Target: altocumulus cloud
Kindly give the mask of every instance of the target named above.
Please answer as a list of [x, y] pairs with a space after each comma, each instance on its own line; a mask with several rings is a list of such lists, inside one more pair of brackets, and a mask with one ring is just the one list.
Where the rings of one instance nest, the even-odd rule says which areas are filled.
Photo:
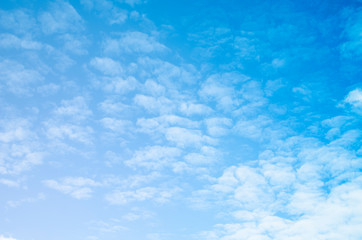
[[43, 240], [78, 239], [214, 240], [289, 239], [361, 239], [362, 207], [362, 141], [361, 34], [362, 19], [360, 2], [354, 1], [313, 2], [309, 1], [203, 1], [85, 0], [77, 1], [61, 0], [33, 1], [1, 1], [0, 9], [0, 193], [0, 240], [31, 239]]

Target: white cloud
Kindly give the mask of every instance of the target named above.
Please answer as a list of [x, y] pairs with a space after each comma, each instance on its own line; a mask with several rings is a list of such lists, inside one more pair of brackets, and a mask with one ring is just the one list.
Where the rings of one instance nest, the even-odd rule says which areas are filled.
[[200, 123], [196, 121], [193, 121], [187, 118], [176, 116], [178, 115], [162, 115], [162, 116], [154, 118], [141, 118], [137, 120], [137, 124], [140, 128], [139, 127], [138, 131], [145, 132], [151, 134], [160, 133], [164, 134], [168, 127], [172, 126], [176, 126], [194, 129], [199, 127]]
[[[36, 133], [30, 130], [33, 127], [30, 122], [23, 119], [12, 119], [12, 121], [2, 121], [2, 128], [4, 128], [0, 130], [0, 174], [19, 174], [25, 171], [29, 170], [36, 165], [40, 165], [43, 161], [45, 154], [38, 145], [38, 137]], [[2, 183], [9, 184], [15, 184], [7, 181]]]
[[2, 235], [0, 235], [0, 240], [17, 240], [14, 238], [10, 237], [6, 237]]
[[218, 137], [226, 135], [229, 131], [229, 130], [232, 126], [232, 120], [228, 118], [209, 118], [205, 120], [205, 121], [207, 128], [208, 133], [212, 136], [214, 137]]
[[171, 142], [176, 144], [179, 147], [200, 147], [203, 143], [214, 144], [215, 144], [215, 140], [205, 135], [202, 135], [201, 131], [197, 130], [188, 129], [179, 127], [171, 127], [167, 129], [166, 128], [165, 135], [166, 139]]
[[144, 187], [146, 188], [141, 188], [136, 190], [130, 191], [121, 191], [117, 190], [107, 195], [106, 194], [106, 199], [110, 204], [117, 205], [124, 205], [133, 202], [140, 202], [148, 200], [151, 200], [161, 204], [163, 204], [169, 201], [174, 195], [180, 191], [180, 188], [164, 189], [152, 187]]
[[358, 113], [362, 114], [362, 89], [357, 88], [357, 89], [350, 91], [344, 101], [349, 104], [352, 105], [353, 109], [354, 110]]
[[99, 108], [104, 112], [111, 115], [118, 115], [116, 114], [124, 113], [129, 107], [129, 106], [121, 102], [110, 99], [107, 99], [100, 103], [99, 104]]
[[37, 92], [44, 96], [48, 96], [53, 95], [58, 92], [58, 91], [60, 88], [60, 86], [53, 83], [49, 83], [49, 84], [42, 85], [37, 88]]
[[17, 10], [9, 11], [0, 10], [0, 25], [4, 28], [13, 31], [17, 33], [28, 34], [33, 32], [36, 28], [36, 21], [31, 15], [31, 13], [25, 10], [15, 9]]
[[136, 5], [137, 4], [141, 4], [145, 2], [147, 0], [121, 0], [119, 1], [124, 2], [132, 6]]
[[0, 84], [5, 85], [8, 90], [13, 93], [19, 95], [29, 95], [33, 90], [32, 86], [42, 81], [44, 77], [40, 73], [35, 70], [31, 69], [27, 69], [21, 64], [17, 62], [9, 60], [4, 60], [0, 62]]
[[55, 122], [47, 122], [45, 123], [46, 131], [46, 136], [51, 140], [63, 140], [68, 139], [80, 142], [86, 144], [91, 144], [93, 140], [92, 139], [93, 130], [91, 127], [87, 126], [80, 126], [72, 124], [59, 124]]
[[105, 77], [101, 79], [102, 80], [97, 83], [104, 91], [108, 92], [111, 92], [121, 94], [125, 94], [130, 92], [136, 89], [136, 88], [139, 84], [137, 80], [134, 77], [130, 76], [126, 78], [125, 79], [120, 77]]
[[158, 146], [149, 146], [142, 150], [136, 151], [131, 159], [125, 161], [125, 165], [136, 168], [139, 167], [144, 167], [150, 169], [160, 169], [172, 165], [182, 153], [180, 149], [174, 147]]
[[68, 34], [64, 34], [64, 35], [60, 37], [64, 42], [63, 48], [67, 51], [74, 54], [80, 55], [84, 55], [88, 53], [88, 52], [86, 49], [87, 39], [83, 37], [75, 37], [74, 35]]
[[234, 129], [237, 133], [244, 137], [256, 140], [262, 140], [266, 137], [265, 130], [266, 128], [272, 124], [272, 120], [265, 116], [259, 116], [255, 119], [249, 120], [240, 120], [235, 124]]
[[120, 63], [110, 58], [103, 58], [95, 57], [97, 58], [93, 58], [90, 62], [90, 65], [99, 71], [106, 75], [114, 76], [116, 75], [120, 75], [123, 71], [123, 69]]
[[195, 115], [207, 115], [213, 112], [213, 109], [206, 105], [202, 104], [197, 104], [188, 102], [185, 102], [181, 103], [179, 108], [181, 113], [182, 113], [188, 116]]
[[77, 199], [87, 199], [91, 197], [92, 196], [93, 188], [96, 187], [101, 186], [101, 184], [93, 180], [88, 178], [78, 177], [68, 177], [61, 180], [62, 181], [50, 180], [44, 180], [43, 183], [48, 187], [59, 191], [65, 194], [67, 194]]
[[193, 85], [200, 79], [201, 75], [193, 65], [187, 64], [175, 65], [169, 62], [160, 59], [147, 57], [138, 57], [137, 64], [137, 69], [141, 75], [141, 76], [149, 78], [156, 79], [158, 83], [163, 84], [169, 92], [177, 92], [182, 85], [183, 84]]
[[71, 120], [80, 121], [86, 120], [88, 117], [92, 115], [92, 111], [88, 108], [86, 101], [83, 96], [78, 96], [70, 100], [62, 100], [61, 102], [61, 106], [55, 109], [54, 112], [57, 116], [58, 117], [63, 117], [71, 119]]
[[148, 111], [152, 113], [160, 113], [164, 114], [173, 112], [173, 111], [176, 107], [174, 102], [171, 100], [167, 98], [162, 96], [157, 98], [150, 96], [143, 95], [139, 94], [137, 94], [134, 98], [134, 102], [138, 105], [142, 106], [143, 107]]
[[360, 215], [362, 192], [360, 185], [362, 178], [355, 171], [361, 167], [360, 160], [354, 153], [335, 144], [324, 145], [314, 138], [292, 137], [280, 143], [274, 141], [271, 146], [276, 147], [274, 152], [264, 152], [256, 163], [249, 163], [253, 167], [243, 164], [227, 168], [217, 182], [207, 189], [197, 192], [198, 201], [206, 197], [215, 205], [224, 204], [231, 208], [229, 214], [235, 217], [235, 223], [223, 224], [216, 225], [212, 231], [200, 233], [202, 237], [209, 239], [221, 239], [225, 240], [240, 239], [305, 239], [309, 238], [318, 239], [343, 239], [347, 236], [352, 239], [357, 239], [362, 235], [362, 231], [357, 226], [361, 219]]
[[49, 11], [41, 13], [38, 19], [41, 25], [42, 30], [45, 34], [64, 33], [71, 31], [76, 32], [83, 28], [83, 21], [81, 17], [73, 7], [73, 6], [66, 2], [60, 0], [53, 2], [49, 5]]
[[149, 79], [145, 82], [144, 87], [147, 93], [149, 93], [153, 96], [160, 96], [164, 95], [166, 90], [165, 87], [159, 84], [152, 80]]
[[216, 148], [208, 146], [202, 146], [199, 153], [190, 153], [188, 154], [184, 157], [186, 161], [192, 165], [210, 165], [214, 163], [218, 160], [220, 159], [221, 155], [219, 151]]
[[17, 48], [29, 50], [38, 50], [42, 48], [42, 44], [40, 42], [34, 41], [30, 39], [24, 39], [18, 38], [18, 37], [11, 34], [0, 34], [0, 46], [4, 48]]
[[165, 51], [167, 48], [162, 44], [157, 41], [153, 36], [149, 36], [148, 34], [140, 32], [125, 32], [127, 33], [122, 33], [120, 39], [108, 39], [104, 41], [103, 46], [105, 53], [110, 54], [133, 53], [147, 53]]
[[[239, 106], [241, 102], [241, 96], [239, 91], [231, 84], [237, 84], [243, 86], [251, 85], [246, 81], [250, 78], [244, 75], [231, 72], [231, 73], [216, 74], [212, 75], [202, 84], [201, 88], [198, 93], [199, 93], [200, 97], [206, 100], [212, 101], [216, 102], [218, 109], [225, 111], [230, 111], [235, 110], [235, 108]], [[247, 92], [243, 91], [243, 97], [246, 98], [248, 97], [247, 93], [251, 91], [251, 90]]]
[[132, 122], [127, 120], [118, 119], [112, 118], [104, 118], [100, 120], [103, 127], [108, 129], [115, 133], [120, 134], [124, 133], [130, 130], [131, 125], [132, 127]]
[[282, 80], [283, 79], [278, 79], [274, 80], [268, 80], [265, 85], [264, 91], [265, 91], [266, 96], [272, 96], [276, 91], [285, 86], [285, 85]]

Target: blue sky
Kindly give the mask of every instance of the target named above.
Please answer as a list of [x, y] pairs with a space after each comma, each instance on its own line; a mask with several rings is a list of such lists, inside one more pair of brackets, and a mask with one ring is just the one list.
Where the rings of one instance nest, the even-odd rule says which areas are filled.
[[0, 5], [0, 240], [120, 240], [185, 240], [358, 239], [362, 239], [362, 140], [361, 120], [362, 110], [362, 1], [214, 1], [116, 0], [42, 1], [4, 0]]

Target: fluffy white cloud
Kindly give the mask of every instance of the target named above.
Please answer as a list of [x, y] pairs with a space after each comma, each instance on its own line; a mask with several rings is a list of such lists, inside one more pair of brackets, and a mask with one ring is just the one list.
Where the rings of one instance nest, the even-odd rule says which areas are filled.
[[78, 96], [70, 100], [62, 100], [61, 102], [61, 106], [60, 106], [54, 110], [54, 114], [55, 113], [57, 117], [63, 117], [67, 119], [78, 121], [82, 121], [87, 119], [88, 117], [92, 115], [92, 111], [88, 108], [88, 106], [84, 97]]
[[122, 33], [120, 39], [108, 39], [104, 41], [103, 46], [105, 53], [110, 54], [133, 53], [145, 53], [158, 52], [163, 51], [167, 49], [164, 45], [158, 42], [154, 37], [142, 32], [125, 32], [127, 33]]
[[106, 75], [114, 76], [117, 75], [121, 74], [123, 72], [123, 68], [120, 63], [110, 58], [103, 58], [95, 57], [97, 58], [93, 58], [90, 62], [90, 65], [99, 71]]
[[131, 159], [125, 161], [125, 164], [131, 167], [144, 167], [150, 169], [158, 169], [162, 168], [167, 167], [173, 164], [182, 153], [180, 149], [174, 147], [158, 146], [150, 146], [142, 150], [136, 151]]
[[6, 86], [7, 90], [11, 92], [18, 95], [24, 95], [22, 94], [30, 95], [33, 90], [33, 86], [43, 80], [43, 76], [39, 72], [35, 70], [26, 68], [21, 64], [17, 62], [9, 60], [4, 60], [0, 62], [0, 83], [2, 87]]
[[59, 125], [58, 123], [54, 122], [47, 122], [45, 123], [46, 131], [46, 135], [50, 140], [55, 141], [59, 140], [62, 141], [68, 139], [86, 144], [91, 144], [92, 142], [92, 136], [93, 132], [94, 132], [92, 128], [88, 126], [85, 126], [85, 127], [72, 124], [63, 124]]
[[208, 136], [202, 134], [200, 130], [195, 130], [178, 127], [171, 127], [167, 129], [166, 128], [165, 135], [166, 139], [171, 142], [175, 144], [179, 147], [200, 147], [203, 143], [210, 144], [215, 144], [216, 142], [215, 140]]
[[213, 231], [203, 232], [200, 236], [204, 239], [221, 239], [225, 240], [240, 239], [304, 239], [308, 238], [329, 239], [338, 239], [348, 237], [352, 239], [357, 239], [362, 236], [362, 232], [357, 226], [360, 219], [360, 198], [362, 198], [362, 191], [359, 184], [362, 178], [354, 170], [360, 168], [360, 158], [356, 157], [354, 151], [349, 151], [335, 144], [323, 145], [315, 139], [299, 137], [300, 138], [291, 137], [280, 145], [276, 142], [272, 144], [278, 146], [274, 154], [265, 152], [261, 154], [257, 164], [252, 167], [242, 164], [226, 169], [221, 177], [210, 188], [203, 191], [199, 191], [197, 196], [208, 196], [211, 200], [210, 204], [225, 204], [233, 209], [230, 213], [237, 221], [237, 223], [223, 224], [216, 225]]
[[168, 113], [172, 113], [173, 111], [176, 107], [175, 103], [171, 100], [167, 98], [162, 96], [157, 98], [150, 96], [143, 95], [139, 94], [137, 94], [134, 98], [134, 102], [138, 105], [142, 106], [143, 107], [147, 110], [152, 113], [161, 113], [163, 114]]
[[182, 113], [188, 116], [195, 115], [207, 115], [213, 112], [213, 109], [208, 106], [203, 104], [192, 103], [186, 102], [182, 102], [184, 103], [181, 103], [179, 108], [181, 113]]
[[172, 197], [180, 191], [180, 189], [178, 188], [167, 189], [151, 187], [144, 187], [146, 188], [142, 188], [130, 191], [121, 191], [117, 190], [107, 195], [106, 196], [106, 200], [111, 204], [118, 205], [122, 205], [127, 204], [131, 202], [140, 202], [148, 200], [151, 200], [161, 204], [168, 202]]
[[38, 19], [42, 27], [42, 31], [46, 34], [61, 33], [65, 33], [69, 31], [78, 31], [83, 28], [83, 20], [81, 17], [73, 7], [73, 6], [66, 2], [59, 0], [58, 1], [52, 2], [49, 6], [49, 11], [41, 13]]
[[27, 34], [31, 34], [36, 28], [36, 21], [35, 19], [29, 11], [21, 9], [17, 9], [12, 11], [8, 11], [0, 10], [0, 25], [4, 28], [8, 30], [14, 31], [16, 33]]
[[210, 165], [214, 163], [218, 160], [220, 159], [221, 155], [219, 151], [216, 148], [208, 146], [202, 146], [199, 153], [190, 153], [188, 154], [184, 157], [186, 161], [192, 165]]
[[73, 197], [77, 199], [87, 199], [91, 197], [93, 190], [94, 186], [95, 187], [101, 186], [101, 184], [93, 180], [88, 178], [78, 177], [68, 177], [61, 180], [62, 181], [50, 180], [44, 180], [43, 183], [48, 187], [59, 191], [65, 194], [68, 194]]
[[212, 136], [218, 137], [221, 136], [226, 135], [229, 131], [229, 130], [232, 126], [232, 120], [228, 118], [209, 118], [205, 120], [205, 121], [207, 128], [208, 133]]
[[29, 50], [38, 50], [42, 48], [42, 44], [40, 42], [34, 41], [30, 39], [26, 39], [26, 38], [23, 39], [11, 34], [0, 34], [0, 46], [4, 48], [17, 48]]
[[137, 120], [137, 124], [140, 128], [139, 127], [138, 131], [147, 133], [152, 134], [158, 133], [163, 134], [166, 132], [168, 127], [172, 126], [176, 126], [194, 129], [198, 128], [200, 125], [200, 123], [196, 121], [193, 121], [187, 118], [176, 116], [178, 115], [162, 115], [162, 116], [154, 118], [141, 118]]
[[[0, 174], [9, 174], [16, 175], [29, 170], [36, 165], [40, 165], [43, 161], [45, 154], [40, 148], [38, 142], [38, 137], [36, 133], [30, 130], [33, 127], [29, 121], [22, 119], [13, 119], [13, 121], [2, 121], [2, 129], [0, 129]], [[8, 181], [3, 182], [4, 184], [11, 185], [12, 183]]]
[[100, 120], [103, 127], [110, 130], [114, 133], [121, 134], [126, 132], [129, 131], [131, 126], [132, 126], [132, 122], [127, 120], [118, 119], [110, 118], [104, 118]]
[[350, 91], [344, 101], [349, 104], [352, 105], [353, 109], [354, 110], [359, 113], [362, 114], [362, 89], [357, 88], [357, 89]]

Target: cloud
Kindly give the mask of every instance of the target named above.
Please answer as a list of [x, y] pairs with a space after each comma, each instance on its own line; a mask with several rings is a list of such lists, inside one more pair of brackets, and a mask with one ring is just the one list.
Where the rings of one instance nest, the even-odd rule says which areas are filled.
[[166, 128], [165, 136], [167, 140], [175, 144], [179, 147], [183, 148], [188, 147], [199, 147], [204, 143], [211, 144], [215, 144], [215, 140], [210, 137], [203, 135], [202, 134], [200, 130], [195, 130], [178, 127], [171, 127], [167, 129]]
[[144, 167], [148, 169], [159, 169], [167, 167], [173, 164], [181, 154], [183, 152], [179, 149], [174, 147], [158, 146], [150, 146], [140, 150], [136, 151], [131, 159], [125, 161], [125, 165], [135, 168], [140, 167]]
[[0, 235], [0, 240], [17, 240], [15, 238], [9, 237], [5, 237], [2, 235]]
[[140, 128], [137, 130], [141, 132], [145, 132], [151, 134], [160, 133], [164, 134], [168, 127], [172, 126], [176, 126], [188, 128], [195, 129], [200, 127], [200, 123], [196, 121], [193, 121], [187, 118], [176, 116], [178, 115], [167, 115], [167, 114], [159, 117], [153, 118], [141, 118], [137, 119], [137, 124]]
[[234, 131], [244, 137], [259, 141], [264, 139], [267, 137], [266, 132], [268, 127], [272, 124], [272, 120], [269, 118], [265, 116], [259, 115], [256, 119], [246, 120], [239, 120], [235, 125], [233, 129]]
[[127, 120], [118, 119], [110, 118], [104, 118], [100, 120], [104, 128], [108, 129], [114, 133], [118, 134], [122, 134], [127, 132], [129, 131], [131, 126], [132, 126], [132, 122]]
[[8, 201], [7, 204], [8, 205], [13, 208], [14, 208], [27, 203], [33, 203], [38, 201], [43, 200], [45, 199], [45, 195], [41, 193], [39, 194], [35, 197], [29, 197], [25, 198], [15, 201]]
[[74, 198], [79, 199], [87, 199], [91, 197], [92, 196], [93, 188], [96, 187], [101, 186], [101, 184], [89, 178], [77, 177], [68, 177], [61, 180], [62, 181], [50, 180], [44, 180], [43, 183], [48, 187], [69, 195]]
[[215, 137], [219, 137], [228, 134], [230, 128], [232, 127], [233, 123], [231, 119], [227, 118], [209, 118], [205, 120], [205, 121], [207, 128], [208, 133], [212, 136]]
[[147, 93], [149, 93], [153, 96], [161, 96], [165, 94], [166, 90], [164, 86], [152, 80], [149, 79], [145, 82], [144, 87]]
[[41, 25], [42, 31], [46, 34], [62, 33], [66, 33], [70, 31], [75, 32], [79, 31], [79, 30], [83, 29], [83, 20], [74, 8], [73, 6], [66, 2], [58, 0], [49, 4], [49, 11], [43, 12], [39, 15], [38, 19]]
[[112, 1], [100, 0], [80, 0], [81, 4], [85, 6], [88, 10], [95, 12], [95, 11], [99, 13], [100, 17], [107, 19], [107, 20], [110, 25], [117, 24], [124, 24], [128, 18], [128, 13], [126, 10], [116, 7], [114, 3]]
[[184, 102], [182, 103], [181, 103], [179, 108], [180, 112], [188, 116], [197, 115], [207, 115], [213, 112], [213, 109], [206, 105], [202, 104], [192, 103], [188, 102]]
[[357, 113], [362, 114], [362, 89], [357, 88], [357, 89], [350, 91], [346, 97], [344, 101], [344, 102], [349, 104], [352, 106], [352, 110], [356, 111]]
[[107, 99], [100, 103], [99, 104], [99, 108], [104, 112], [111, 115], [118, 115], [116, 114], [124, 113], [129, 107], [129, 106], [119, 101], [116, 101], [111, 99]]
[[127, 33], [122, 33], [120, 38], [116, 39], [106, 39], [103, 43], [103, 48], [105, 53], [115, 55], [113, 54], [130, 53], [144, 53], [161, 52], [167, 49], [164, 45], [158, 42], [153, 36], [149, 36], [148, 34], [140, 32], [125, 32]]
[[121, 0], [119, 1], [124, 2], [132, 6], [136, 5], [137, 4], [143, 4], [143, 3], [147, 1], [145, 0]]
[[341, 46], [341, 53], [344, 57], [352, 59], [356, 58], [359, 59], [362, 57], [362, 37], [360, 33], [361, 33], [362, 27], [362, 12], [360, 8], [357, 8], [356, 11], [352, 10], [353, 11], [348, 11], [348, 8], [346, 12], [348, 14], [348, 18], [344, 29], [343, 35], [345, 39], [345, 41]]
[[18, 33], [27, 35], [32, 33], [36, 28], [36, 21], [31, 12], [26, 10], [21, 9], [17, 9], [12, 11], [8, 11], [0, 10], [0, 24], [2, 28]]
[[151, 200], [161, 204], [163, 204], [169, 201], [174, 195], [180, 191], [180, 189], [178, 188], [168, 189], [164, 189], [152, 187], [144, 187], [146, 188], [142, 188], [131, 191], [121, 191], [117, 190], [109, 194], [107, 194], [105, 198], [110, 204], [115, 205], [124, 205], [133, 202], [142, 202], [147, 200]]
[[126, 94], [131, 92], [136, 89], [139, 85], [139, 83], [135, 77], [131, 76], [125, 78], [117, 76], [112, 76], [110, 77], [107, 76], [96, 79], [94, 82], [95, 87], [101, 89], [106, 92], [111, 93], [122, 94]]
[[120, 221], [117, 219], [112, 219], [108, 221], [98, 221], [92, 222], [93, 228], [103, 233], [116, 233], [122, 231], [128, 230], [128, 228], [120, 224]]
[[211, 165], [216, 162], [216, 161], [221, 159], [221, 155], [219, 151], [215, 148], [210, 146], [202, 146], [199, 153], [189, 153], [184, 157], [186, 161], [192, 165]]
[[78, 121], [83, 121], [90, 117], [92, 115], [92, 111], [88, 108], [86, 101], [83, 96], [78, 96], [70, 100], [62, 100], [61, 102], [61, 106], [60, 106], [54, 110], [55, 115], [58, 117], [72, 120], [77, 122]]
[[242, 84], [248, 80], [250, 80], [248, 76], [242, 74], [231, 72], [226, 73], [218, 74], [211, 75], [202, 85], [198, 93], [202, 99], [209, 101], [216, 102], [216, 106], [219, 110], [228, 111], [236, 110], [235, 109], [240, 103], [240, 97], [237, 88], [234, 87], [233, 84]]
[[[271, 144], [277, 147], [274, 152], [270, 151], [260, 155], [256, 163], [247, 163], [254, 166], [248, 166], [242, 163], [238, 166], [229, 166], [210, 188], [196, 193], [198, 200], [207, 197], [211, 201], [204, 204], [224, 204], [233, 209], [228, 213], [236, 219], [235, 223], [225, 223], [216, 225], [213, 230], [201, 233], [201, 236], [210, 239], [304, 239], [308, 238], [329, 239], [338, 239], [347, 236], [351, 238], [358, 238], [362, 233], [357, 226], [359, 219], [360, 205], [359, 200], [362, 196], [359, 184], [362, 178], [359, 174], [355, 174], [355, 170], [360, 168], [359, 158], [353, 152], [333, 144], [323, 144], [316, 139], [299, 137], [291, 137], [279, 144], [275, 142]], [[350, 141], [347, 145], [354, 145]], [[359, 140], [353, 139], [354, 143]]]
[[2, 179], [4, 178], [0, 179], [0, 183], [9, 187], [18, 187], [20, 186], [19, 182], [7, 179]]
[[163, 96], [155, 98], [155, 97], [138, 94], [134, 97], [134, 102], [138, 105], [142, 106], [143, 107], [148, 111], [152, 113], [161, 113], [163, 114], [172, 113], [176, 107], [173, 101]]
[[[36, 133], [31, 130], [33, 126], [29, 121], [22, 119], [12, 119], [12, 121], [7, 121], [3, 120], [2, 127], [0, 131], [0, 174], [5, 174], [16, 175], [32, 169], [34, 166], [42, 164], [45, 154], [40, 148], [38, 144], [38, 137]], [[12, 182], [3, 180], [3, 183], [7, 185], [13, 185], [16, 183]]]
[[42, 48], [42, 44], [40, 42], [34, 41], [30, 39], [23, 38], [23, 39], [11, 34], [0, 34], [0, 45], [1, 47], [9, 49], [10, 48], [22, 49], [31, 50], [39, 50]]
[[103, 58], [95, 57], [97, 58], [93, 58], [90, 62], [90, 65], [99, 71], [106, 75], [107, 75], [113, 76], [121, 74], [123, 71], [123, 69], [120, 63], [110, 58]]
[[47, 138], [53, 141], [62, 141], [68, 139], [82, 143], [87, 144], [91, 144], [92, 142], [92, 136], [93, 132], [94, 132], [92, 128], [88, 126], [80, 126], [73, 124], [61, 124], [59, 125], [58, 123], [49, 121], [50, 122], [45, 122], [46, 134]]
[[84, 37], [76, 37], [73, 35], [69, 34], [65, 34], [60, 37], [64, 42], [63, 48], [67, 51], [74, 54], [79, 55], [84, 55], [88, 53], [88, 50], [86, 50], [86, 46], [88, 42], [86, 38]]
[[31, 69], [27, 69], [21, 64], [15, 61], [9, 60], [4, 60], [0, 62], [0, 84], [4, 86], [12, 93], [18, 95], [30, 95], [34, 89], [32, 87], [44, 79], [42, 75], [38, 71]]

